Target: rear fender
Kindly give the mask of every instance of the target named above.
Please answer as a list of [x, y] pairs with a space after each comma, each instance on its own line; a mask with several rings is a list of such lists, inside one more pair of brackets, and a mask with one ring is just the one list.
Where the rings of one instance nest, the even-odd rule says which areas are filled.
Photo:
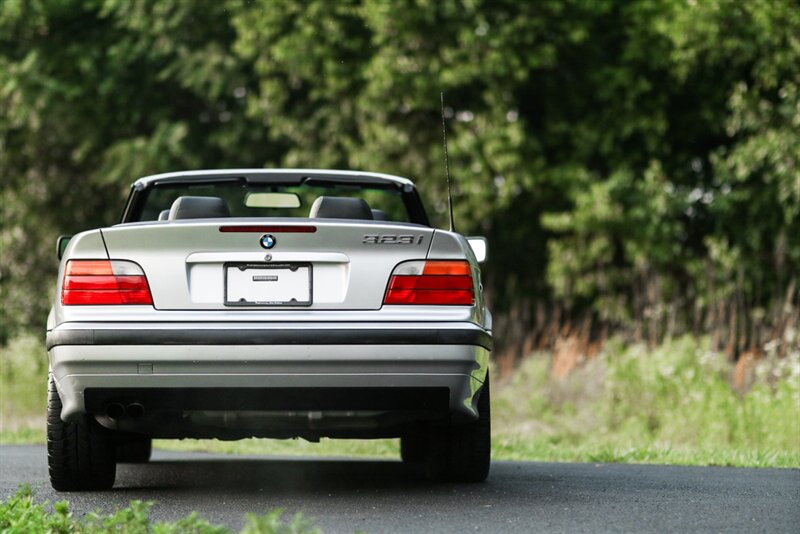
[[67, 262], [72, 259], [109, 259], [102, 233], [99, 229], [95, 229], [80, 233], [74, 236], [69, 242], [60, 262], [58, 274], [55, 299], [53, 309], [48, 317], [47, 328], [49, 330], [64, 321], [63, 313], [63, 309], [60, 303], [60, 298], [65, 267]]
[[452, 259], [469, 261], [471, 267], [476, 301], [473, 319], [476, 323], [486, 327], [487, 312], [483, 298], [483, 289], [480, 268], [473, 251], [465, 237], [457, 233], [440, 230], [435, 230], [428, 253], [427, 259], [436, 260], [448, 260]]

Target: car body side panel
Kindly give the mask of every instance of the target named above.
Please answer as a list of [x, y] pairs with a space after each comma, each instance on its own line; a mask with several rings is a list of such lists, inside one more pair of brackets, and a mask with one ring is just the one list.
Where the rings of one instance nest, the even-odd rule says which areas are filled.
[[61, 290], [64, 274], [64, 269], [68, 260], [73, 259], [108, 259], [107, 253], [101, 230], [92, 230], [80, 233], [72, 237], [63, 254], [59, 267], [56, 290], [56, 299], [53, 307], [48, 317], [47, 326], [48, 331], [66, 320], [63, 314], [64, 308], [60, 303], [60, 298]]
[[471, 266], [475, 294], [474, 317], [475, 322], [488, 329], [486, 322], [491, 320], [486, 313], [480, 269], [473, 252], [466, 239], [457, 233], [440, 230], [435, 230], [428, 255], [428, 259], [467, 259]]
[[64, 259], [106, 259], [108, 258], [102, 234], [100, 230], [91, 230], [77, 234], [71, 238], [63, 255]]

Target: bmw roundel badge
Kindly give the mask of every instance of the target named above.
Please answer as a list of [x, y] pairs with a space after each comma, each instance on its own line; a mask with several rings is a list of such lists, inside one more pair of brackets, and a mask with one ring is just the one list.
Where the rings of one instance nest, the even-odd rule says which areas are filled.
[[272, 249], [276, 243], [276, 239], [273, 235], [269, 234], [263, 234], [260, 239], [260, 245], [265, 249]]

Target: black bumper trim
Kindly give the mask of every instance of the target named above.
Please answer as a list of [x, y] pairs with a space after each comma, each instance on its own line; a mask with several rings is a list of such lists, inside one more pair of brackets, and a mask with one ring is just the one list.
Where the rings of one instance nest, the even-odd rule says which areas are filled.
[[47, 351], [56, 346], [71, 345], [132, 345], [136, 346], [153, 345], [470, 345], [492, 350], [492, 336], [485, 331], [476, 329], [342, 329], [335, 328], [323, 329], [249, 329], [239, 328], [215, 329], [70, 329], [49, 331], [46, 337]]
[[382, 388], [371, 387], [343, 388], [338, 387], [320, 388], [283, 388], [85, 388], [84, 396], [87, 413], [103, 414], [108, 404], [112, 402], [122, 403], [139, 402], [149, 411], [158, 410], [178, 411], [191, 410], [241, 410], [292, 411], [419, 410], [445, 412], [449, 410], [449, 389], [445, 387], [404, 387]]

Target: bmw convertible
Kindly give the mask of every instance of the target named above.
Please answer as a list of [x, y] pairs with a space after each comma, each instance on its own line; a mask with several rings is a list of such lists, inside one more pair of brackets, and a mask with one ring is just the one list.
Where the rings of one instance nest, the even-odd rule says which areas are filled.
[[152, 439], [212, 438], [230, 440], [245, 438], [400, 438], [402, 461], [420, 465], [431, 479], [479, 483], [487, 477], [490, 463], [490, 387], [487, 367], [492, 346], [491, 315], [484, 303], [479, 265], [486, 257], [486, 240], [432, 227], [414, 183], [405, 178], [369, 172], [260, 169], [180, 172], [143, 177], [133, 184], [119, 224], [58, 238], [59, 268], [56, 300], [48, 318], [46, 340], [49, 359], [47, 446], [50, 481], [55, 490], [93, 490], [113, 487], [117, 462], [140, 463], [150, 459]]

